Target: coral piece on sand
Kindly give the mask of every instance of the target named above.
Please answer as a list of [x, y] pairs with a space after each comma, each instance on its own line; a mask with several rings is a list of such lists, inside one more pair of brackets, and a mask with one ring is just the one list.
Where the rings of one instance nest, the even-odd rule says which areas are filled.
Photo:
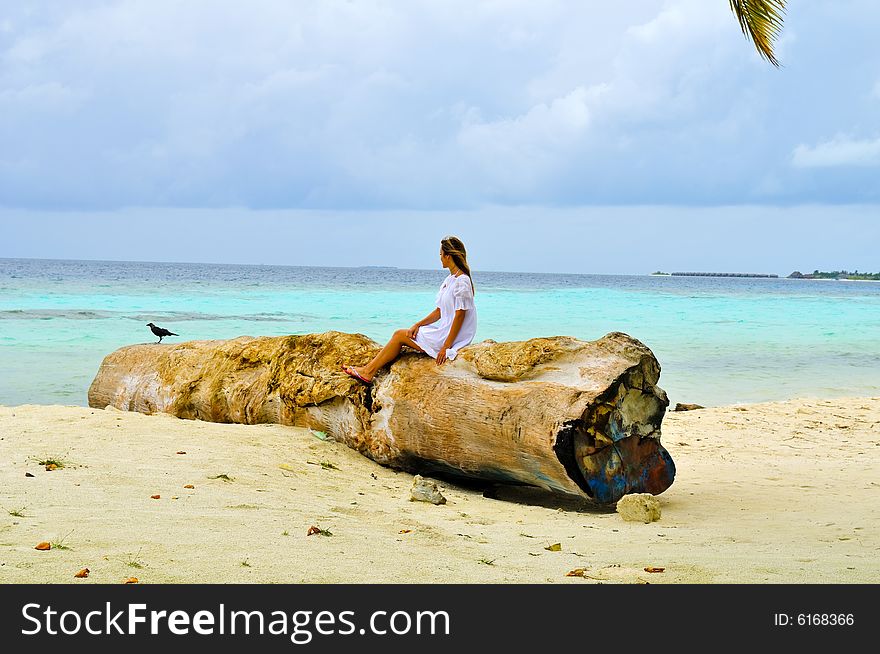
[[651, 494], [640, 493], [627, 495], [620, 499], [617, 504], [617, 511], [625, 521], [650, 523], [659, 520], [661, 516], [661, 510], [659, 500]]

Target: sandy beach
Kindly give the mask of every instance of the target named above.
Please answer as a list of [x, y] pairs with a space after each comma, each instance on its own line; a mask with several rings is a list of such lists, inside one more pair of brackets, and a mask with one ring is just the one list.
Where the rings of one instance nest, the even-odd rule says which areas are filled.
[[[0, 409], [0, 583], [117, 583], [134, 576], [142, 583], [709, 583], [879, 583], [876, 560], [880, 551], [880, 397], [742, 405], [666, 415], [662, 440], [679, 468], [675, 485], [660, 497], [663, 517], [653, 524], [627, 523], [612, 509], [598, 509], [535, 489], [501, 486], [484, 498], [484, 488], [439, 481], [448, 503], [441, 506], [409, 501], [413, 476], [384, 468], [340, 444], [321, 440], [307, 430], [274, 425], [252, 426], [217, 424], [79, 407], [27, 405]], [[59, 460], [63, 467], [49, 471], [39, 461]], [[49, 552], [34, 549], [43, 540], [55, 544]], [[73, 578], [82, 567], [91, 570], [87, 579]], [[313, 525], [331, 535], [307, 535]], [[584, 569], [584, 577], [566, 577], [574, 569]], [[665, 572], [647, 573], [645, 567], [665, 568]]]

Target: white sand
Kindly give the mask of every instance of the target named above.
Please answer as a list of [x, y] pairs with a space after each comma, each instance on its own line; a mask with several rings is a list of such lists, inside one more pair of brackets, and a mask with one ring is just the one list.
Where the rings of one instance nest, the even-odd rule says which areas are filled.
[[[412, 475], [387, 470], [339, 444], [321, 441], [305, 430], [275, 426], [222, 425], [77, 407], [45, 406], [0, 407], [0, 583], [117, 583], [133, 575], [143, 583], [485, 583], [880, 583], [880, 398], [833, 400], [805, 400], [668, 414], [662, 439], [678, 465], [677, 481], [661, 498], [662, 520], [649, 525], [625, 522], [612, 510], [587, 509], [581, 502], [526, 488], [503, 488], [496, 499], [484, 498], [481, 491], [440, 481], [449, 504], [441, 506], [409, 502]], [[37, 460], [61, 457], [68, 465], [48, 473]], [[62, 540], [69, 549], [34, 550], [38, 542]], [[305, 535], [312, 525], [331, 531], [333, 536]], [[586, 578], [566, 578], [567, 571], [585, 568]], [[92, 570], [88, 580], [72, 577], [84, 566]], [[645, 566], [665, 567], [663, 574], [646, 574]], [[333, 463], [339, 470], [322, 468], [321, 462]], [[562, 552], [544, 550], [560, 542]], [[234, 480], [208, 479], [224, 473]]]

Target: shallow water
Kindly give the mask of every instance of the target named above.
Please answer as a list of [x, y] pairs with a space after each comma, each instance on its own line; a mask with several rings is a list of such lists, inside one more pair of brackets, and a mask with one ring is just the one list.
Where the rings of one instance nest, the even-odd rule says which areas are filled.
[[[651, 347], [663, 367], [660, 383], [673, 401], [714, 405], [787, 399], [795, 397], [880, 395], [880, 283], [770, 279], [532, 274], [474, 271], [480, 323], [476, 340], [521, 340], [539, 336], [568, 335], [591, 341], [611, 331], [624, 331]], [[87, 404], [87, 389], [105, 355], [123, 345], [155, 341], [145, 324], [152, 321], [181, 335], [165, 342], [266, 335], [302, 334], [332, 330], [362, 333], [383, 343], [395, 328], [407, 327], [430, 312], [445, 270], [406, 270], [386, 268], [338, 268], [0, 259], [0, 404]]]

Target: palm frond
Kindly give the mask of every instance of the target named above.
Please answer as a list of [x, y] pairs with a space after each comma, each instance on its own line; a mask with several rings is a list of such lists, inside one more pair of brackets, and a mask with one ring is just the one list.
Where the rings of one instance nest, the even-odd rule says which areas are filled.
[[779, 63], [773, 51], [773, 46], [781, 32], [785, 7], [785, 0], [729, 0], [731, 9], [736, 16], [743, 32], [746, 37], [752, 40], [758, 52], [772, 64], [778, 67]]

